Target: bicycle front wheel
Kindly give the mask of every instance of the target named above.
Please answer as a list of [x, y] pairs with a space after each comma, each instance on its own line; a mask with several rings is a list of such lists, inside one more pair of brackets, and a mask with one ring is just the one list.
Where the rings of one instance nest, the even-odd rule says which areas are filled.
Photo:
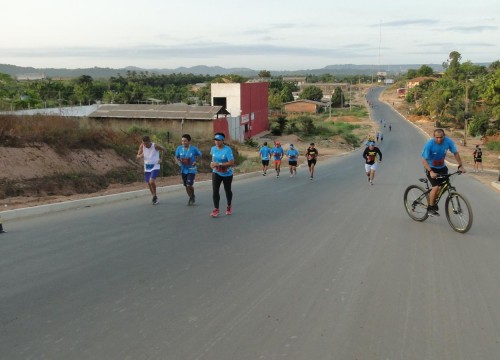
[[404, 194], [404, 204], [406, 211], [410, 217], [414, 220], [419, 221], [423, 221], [428, 218], [428, 214], [427, 209], [429, 202], [429, 197], [428, 193], [424, 189], [419, 186], [415, 185], [410, 185], [406, 190]]
[[458, 193], [454, 192], [449, 195], [446, 200], [445, 207], [446, 216], [449, 223], [452, 228], [456, 231], [460, 233], [465, 233], [471, 228], [473, 220], [473, 216], [472, 209], [467, 199], [462, 195]]

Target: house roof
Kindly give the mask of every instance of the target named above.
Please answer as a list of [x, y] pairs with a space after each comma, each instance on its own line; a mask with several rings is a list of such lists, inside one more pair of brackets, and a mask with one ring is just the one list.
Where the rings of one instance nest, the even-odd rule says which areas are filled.
[[162, 119], [173, 119], [212, 120], [219, 115], [228, 115], [229, 113], [221, 106], [194, 106], [182, 104], [152, 105], [150, 104], [109, 104], [101, 106], [95, 111], [88, 116], [94, 118], [119, 118]]
[[328, 105], [322, 102], [315, 101], [306, 99], [298, 99], [300, 100], [296, 100], [289, 102], [283, 103], [283, 105], [285, 105], [290, 104], [303, 102], [308, 103], [314, 104], [318, 106], [326, 106]]

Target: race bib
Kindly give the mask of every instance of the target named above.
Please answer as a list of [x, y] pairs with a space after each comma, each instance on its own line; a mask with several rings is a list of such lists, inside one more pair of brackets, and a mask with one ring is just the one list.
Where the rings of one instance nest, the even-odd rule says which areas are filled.
[[433, 160], [432, 162], [432, 166], [436, 167], [441, 166], [445, 165], [444, 164], [444, 159], [440, 159], [442, 160]]

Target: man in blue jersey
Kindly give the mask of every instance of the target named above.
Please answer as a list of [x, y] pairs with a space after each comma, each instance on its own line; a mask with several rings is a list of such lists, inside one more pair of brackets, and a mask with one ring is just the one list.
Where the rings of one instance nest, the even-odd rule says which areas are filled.
[[266, 176], [271, 154], [271, 149], [268, 147], [267, 142], [264, 142], [262, 146], [259, 150], [260, 157], [261, 157], [263, 173], [264, 174], [261, 175]]
[[289, 167], [290, 173], [290, 177], [294, 177], [296, 174], [296, 169], [298, 160], [299, 152], [295, 149], [293, 144], [290, 144], [289, 148], [286, 152], [286, 156], [288, 157]]
[[427, 177], [432, 186], [430, 194], [428, 209], [429, 214], [439, 216], [437, 204], [435, 202], [442, 180], [443, 179], [436, 178], [440, 175], [448, 173], [448, 168], [446, 167], [445, 160], [446, 154], [448, 150], [453, 153], [458, 165], [458, 169], [465, 173], [465, 169], [463, 168], [461, 159], [457, 149], [454, 143], [450, 138], [446, 137], [443, 129], [435, 129], [432, 138], [425, 144], [421, 155], [422, 157], [422, 163], [426, 171]]
[[198, 161], [202, 154], [196, 146], [191, 146], [191, 136], [188, 134], [183, 134], [181, 140], [181, 145], [176, 148], [175, 155], [175, 159], [180, 168], [182, 180], [189, 198], [188, 205], [192, 205], [195, 203], [194, 182], [197, 170]]
[[275, 141], [275, 145], [271, 151], [271, 152], [274, 157], [275, 171], [276, 169], [277, 177], [279, 178], [281, 162], [284, 155], [284, 151], [282, 147], [281, 146], [280, 141]]

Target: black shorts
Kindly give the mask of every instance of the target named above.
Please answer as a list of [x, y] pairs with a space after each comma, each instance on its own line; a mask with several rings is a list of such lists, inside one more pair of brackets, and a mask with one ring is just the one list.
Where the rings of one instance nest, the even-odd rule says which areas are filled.
[[309, 168], [310, 167], [312, 166], [310, 165], [316, 165], [316, 159], [310, 159], [312, 160], [307, 160]]
[[475, 157], [474, 162], [481, 163], [482, 163], [482, 158], [476, 158]]
[[297, 166], [297, 161], [289, 161], [289, 166]]
[[[444, 180], [442, 179], [433, 178], [430, 176], [430, 172], [426, 171], [426, 174], [427, 178], [432, 186], [432, 187], [441, 185]], [[438, 169], [434, 168], [431, 168], [432, 171], [437, 174], [443, 175], [448, 174], [448, 168], [446, 167]]]
[[268, 166], [269, 165], [269, 161], [271, 160], [262, 160], [262, 165], [264, 166]]
[[187, 174], [183, 174], [185, 173], [181, 174], [182, 179], [184, 187], [185, 186], [192, 186], [194, 185], [195, 177], [196, 174], [191, 173]]

